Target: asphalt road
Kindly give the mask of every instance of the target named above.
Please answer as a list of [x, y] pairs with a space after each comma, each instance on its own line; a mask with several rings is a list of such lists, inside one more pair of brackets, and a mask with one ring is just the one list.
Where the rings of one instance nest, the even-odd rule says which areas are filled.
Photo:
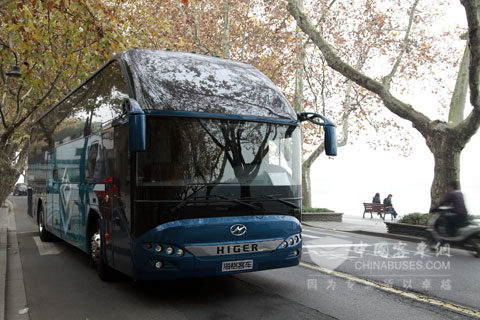
[[476, 258], [468, 251], [441, 247], [434, 251], [429, 250], [424, 243], [415, 243], [341, 232], [303, 227], [304, 249], [303, 260], [312, 264], [353, 275], [399, 289], [417, 293], [468, 307], [473, 309], [480, 310], [480, 259]]
[[[474, 309], [480, 309], [479, 297], [480, 261], [463, 252], [451, 251], [450, 257], [443, 255], [427, 257], [414, 256], [418, 251], [417, 244], [409, 243], [403, 248], [411, 252], [412, 257], [404, 258], [393, 257], [395, 241], [372, 237], [335, 232], [311, 228], [304, 228], [304, 253], [302, 265], [297, 267], [213, 278], [179, 280], [149, 283], [136, 283], [125, 277], [110, 283], [102, 282], [89, 266], [86, 254], [64, 242], [55, 242], [46, 248], [39, 247], [35, 240], [37, 236], [36, 226], [28, 220], [26, 213], [26, 197], [9, 197], [13, 203], [29, 316], [31, 320], [45, 319], [276, 319], [463, 319], [469, 316], [436, 304], [409, 297], [401, 292], [418, 291]], [[441, 270], [442, 277], [435, 276], [440, 272], [410, 269], [393, 271], [382, 265], [373, 265], [375, 261], [408, 260], [421, 261], [426, 267], [426, 261], [450, 262], [449, 270]], [[369, 282], [363, 284], [359, 279], [369, 279], [402, 289], [403, 280], [407, 279], [405, 290], [387, 291]], [[431, 288], [421, 289], [426, 279], [430, 279]], [[341, 274], [328, 274], [329, 269], [344, 272]], [[15, 298], [7, 295], [7, 301]], [[422, 277], [414, 277], [421, 273]]]

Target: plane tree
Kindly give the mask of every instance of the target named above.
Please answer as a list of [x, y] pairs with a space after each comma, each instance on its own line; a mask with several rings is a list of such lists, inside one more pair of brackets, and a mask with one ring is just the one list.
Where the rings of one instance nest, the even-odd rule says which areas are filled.
[[[338, 148], [353, 142], [361, 136], [368, 139], [369, 144], [374, 148], [390, 148], [398, 150], [402, 155], [408, 155], [412, 148], [405, 142], [410, 139], [409, 134], [387, 114], [381, 114], [378, 101], [373, 94], [331, 69], [327, 68], [327, 60], [309, 38], [298, 27], [297, 38], [297, 66], [295, 100], [295, 110], [308, 110], [327, 115], [337, 124], [338, 140]], [[377, 1], [367, 0], [361, 2], [355, 1], [301, 1], [297, 4], [302, 7], [304, 2], [310, 13], [310, 17], [317, 27], [338, 45], [342, 55], [359, 71], [369, 66], [379, 51], [387, 47], [400, 47], [402, 39], [396, 38], [392, 39], [390, 35], [392, 31], [398, 32], [403, 31], [408, 39], [411, 29], [402, 25], [402, 20], [395, 18], [392, 11], [383, 11], [376, 7]], [[313, 164], [323, 152], [324, 148], [322, 134], [316, 127], [306, 123], [304, 127], [304, 158], [302, 169], [303, 191], [303, 207], [311, 207], [311, 182], [310, 171]], [[394, 135], [398, 138], [385, 141], [377, 139], [377, 133]], [[423, 56], [423, 62], [433, 56], [431, 52]], [[413, 16], [416, 11], [411, 9], [409, 16]], [[299, 51], [304, 51], [300, 56]]]
[[[135, 7], [134, 1], [121, 0], [103, 1], [96, 0], [76, 1], [48, 0], [50, 1], [30, 0], [26, 1], [0, 1], [0, 177], [0, 204], [3, 204], [25, 167], [29, 140], [29, 127], [33, 120], [45, 112], [96, 69], [108, 60], [113, 54], [136, 44], [151, 34], [147, 32], [141, 36], [130, 37], [132, 30], [137, 30], [129, 18], [133, 12], [142, 9]], [[21, 71], [13, 74], [20, 77], [11, 77], [12, 67], [16, 67]]]
[[[477, 1], [460, 1], [464, 7], [468, 24], [467, 41], [457, 74], [455, 88], [453, 89], [446, 119], [431, 119], [408, 103], [402, 100], [402, 95], [392, 89], [402, 81], [394, 82], [394, 76], [399, 69], [403, 74], [421, 69], [425, 66], [415, 64], [409, 67], [403, 66], [403, 60], [410, 50], [419, 50], [419, 57], [422, 52], [429, 49], [430, 43], [421, 42], [413, 44], [405, 37], [401, 48], [401, 54], [391, 61], [391, 66], [383, 76], [376, 74], [369, 76], [352, 66], [345, 57], [341, 57], [339, 48], [326, 40], [326, 36], [312, 22], [299, 7], [297, 0], [288, 0], [288, 9], [302, 30], [322, 53], [329, 67], [361, 87], [375, 94], [385, 107], [390, 111], [401, 118], [409, 121], [412, 125], [424, 138], [428, 147], [434, 156], [434, 178], [431, 188], [431, 206], [435, 206], [443, 197], [447, 183], [454, 180], [460, 181], [460, 154], [470, 139], [477, 131], [480, 124], [480, 111], [479, 84], [480, 70], [479, 58], [480, 54], [479, 5]], [[469, 114], [464, 117], [466, 97], [469, 90], [472, 109]], [[382, 54], [386, 54], [386, 50], [382, 50], [377, 58], [381, 62]], [[440, 95], [447, 90], [437, 90], [437, 94]], [[416, 20], [415, 14], [410, 20]]]

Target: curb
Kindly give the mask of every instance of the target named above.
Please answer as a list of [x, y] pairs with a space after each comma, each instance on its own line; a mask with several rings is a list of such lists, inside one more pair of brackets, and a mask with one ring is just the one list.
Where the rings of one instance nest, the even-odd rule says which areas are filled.
[[[425, 238], [404, 235], [398, 234], [387, 233], [358, 230], [343, 230], [337, 229], [334, 231], [339, 231], [344, 232], [358, 234], [371, 236], [380, 237], [397, 240], [401, 240], [406, 241], [419, 243], [425, 240], [423, 239]], [[306, 223], [301, 222], [303, 223], [301, 224], [309, 227], [327, 230], [333, 231], [331, 228], [328, 228], [316, 226]]]
[[5, 303], [6, 285], [7, 263], [7, 250], [8, 218], [8, 207], [2, 208], [0, 210], [0, 320], [5, 319]]

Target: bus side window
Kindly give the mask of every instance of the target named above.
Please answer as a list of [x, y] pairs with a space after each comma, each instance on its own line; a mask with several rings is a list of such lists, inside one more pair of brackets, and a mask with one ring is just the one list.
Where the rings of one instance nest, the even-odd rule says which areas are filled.
[[92, 179], [94, 176], [96, 165], [98, 153], [98, 147], [99, 147], [98, 143], [97, 143], [90, 145], [90, 148], [87, 161], [86, 173], [85, 177], [88, 179]]

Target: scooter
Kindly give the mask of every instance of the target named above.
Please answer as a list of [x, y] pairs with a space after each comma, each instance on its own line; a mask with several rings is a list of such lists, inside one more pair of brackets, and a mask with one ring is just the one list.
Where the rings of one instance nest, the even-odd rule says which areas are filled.
[[465, 225], [459, 227], [455, 236], [449, 236], [446, 231], [447, 222], [445, 214], [451, 212], [452, 207], [439, 207], [434, 211], [427, 224], [427, 230], [429, 234], [427, 241], [431, 249], [437, 248], [438, 245], [443, 245], [448, 243], [451, 247], [455, 247], [472, 251], [477, 258], [480, 258], [480, 219], [469, 220]]

